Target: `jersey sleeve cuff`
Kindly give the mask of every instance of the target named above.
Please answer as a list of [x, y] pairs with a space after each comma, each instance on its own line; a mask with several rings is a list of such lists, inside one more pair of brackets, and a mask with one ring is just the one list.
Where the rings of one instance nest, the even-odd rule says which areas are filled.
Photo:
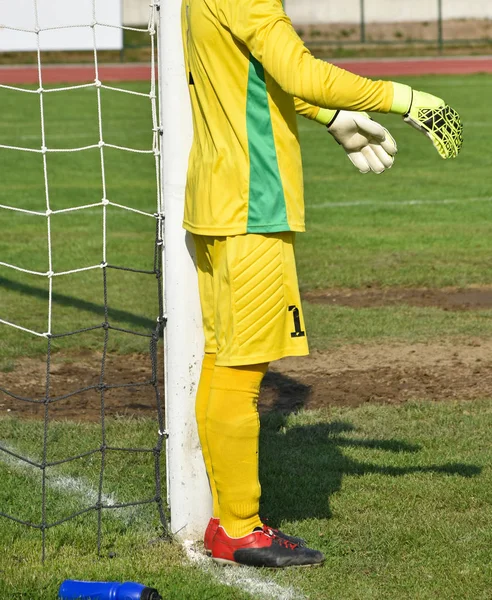
[[338, 111], [336, 110], [328, 109], [324, 108], [320, 108], [319, 111], [314, 120], [319, 123], [326, 126], [330, 124]]
[[405, 115], [409, 112], [412, 101], [412, 88], [407, 85], [395, 82], [392, 82], [393, 86], [393, 99], [391, 107], [389, 112], [395, 114]]

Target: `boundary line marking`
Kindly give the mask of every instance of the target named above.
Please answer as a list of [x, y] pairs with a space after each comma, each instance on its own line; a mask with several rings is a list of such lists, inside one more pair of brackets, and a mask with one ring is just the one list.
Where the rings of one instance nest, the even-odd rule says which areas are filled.
[[[82, 478], [77, 478], [67, 475], [60, 475], [53, 477], [47, 476], [47, 487], [56, 490], [82, 496], [82, 498], [93, 504], [98, 501], [98, 491]], [[0, 462], [23, 473], [33, 474], [40, 471], [37, 467], [14, 457], [4, 452], [0, 452]], [[114, 494], [102, 494], [102, 499], [109, 507], [117, 503]], [[4, 443], [3, 446], [10, 451], [20, 455], [22, 453], [9, 444]], [[33, 462], [37, 462], [29, 456], [24, 457]]]
[[318, 204], [309, 205], [309, 210], [327, 208], [335, 208], [366, 207], [384, 207], [388, 206], [395, 207], [428, 205], [443, 205], [462, 204], [484, 202], [492, 202], [492, 196], [490, 197], [481, 197], [461, 199], [424, 200], [416, 199], [411, 200], [393, 201], [382, 202], [374, 201], [353, 201], [329, 202]]

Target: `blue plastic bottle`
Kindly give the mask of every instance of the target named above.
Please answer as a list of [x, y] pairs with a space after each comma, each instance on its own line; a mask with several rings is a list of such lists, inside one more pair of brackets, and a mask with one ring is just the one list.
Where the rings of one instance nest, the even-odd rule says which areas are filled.
[[60, 600], [163, 600], [156, 589], [147, 587], [141, 584], [132, 582], [94, 582], [71, 580], [65, 580], [60, 587], [58, 596]]

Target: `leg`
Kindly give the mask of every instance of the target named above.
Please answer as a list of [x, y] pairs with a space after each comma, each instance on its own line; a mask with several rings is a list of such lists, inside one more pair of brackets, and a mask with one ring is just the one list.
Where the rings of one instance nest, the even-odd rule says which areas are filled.
[[195, 411], [199, 438], [203, 456], [211, 490], [213, 505], [213, 518], [219, 519], [219, 506], [216, 486], [213, 474], [206, 429], [207, 415], [209, 408], [210, 389], [214, 370], [216, 355], [215, 353], [206, 353], [203, 359], [200, 378], [196, 398]]
[[260, 566], [277, 566], [319, 564], [324, 560], [322, 554], [299, 545], [298, 540], [264, 527], [259, 517], [260, 484], [258, 478], [258, 457], [259, 423], [257, 404], [260, 385], [269, 361], [289, 355], [308, 354], [293, 258], [293, 237], [290, 233], [269, 236], [251, 235], [211, 239], [196, 235], [200, 291], [207, 352], [217, 352], [212, 376], [212, 359], [205, 359], [197, 399], [197, 416], [205, 461], [218, 509], [221, 527], [216, 524], [216, 534], [207, 536], [211, 529], [209, 524], [204, 540], [206, 549], [208, 544], [216, 562], [235, 562]]
[[214, 479], [217, 490], [220, 513], [220, 524], [231, 537], [241, 537], [250, 533], [257, 527], [263, 527], [259, 515], [260, 487], [258, 475], [258, 460], [259, 420], [257, 405], [261, 381], [267, 369], [267, 363], [248, 367], [225, 367], [215, 366], [212, 380], [206, 424], [206, 430]]
[[214, 239], [207, 236], [194, 235], [197, 270], [205, 345], [205, 350], [197, 392], [195, 404], [195, 411], [198, 433], [205, 465], [208, 477], [213, 503], [213, 515], [206, 529], [204, 537], [204, 545], [206, 552], [210, 551], [211, 542], [214, 536], [219, 523], [219, 509], [218, 500], [208, 445], [206, 429], [206, 422], [210, 393], [210, 387], [216, 359], [216, 344], [214, 314], [214, 289], [213, 273]]

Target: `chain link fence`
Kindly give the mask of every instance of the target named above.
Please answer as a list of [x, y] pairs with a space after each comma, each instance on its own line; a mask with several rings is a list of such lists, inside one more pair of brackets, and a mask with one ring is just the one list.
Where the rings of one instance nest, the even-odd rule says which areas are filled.
[[443, 52], [452, 48], [466, 49], [481, 48], [486, 51], [492, 49], [492, 1], [485, 0], [411, 0], [346, 0], [342, 3], [323, 0], [286, 0], [285, 8], [295, 27], [308, 46], [318, 49], [324, 47], [333, 51], [333, 47], [346, 48], [380, 46], [388, 51], [388, 46], [405, 47], [416, 46], [415, 52], [424, 46]]

